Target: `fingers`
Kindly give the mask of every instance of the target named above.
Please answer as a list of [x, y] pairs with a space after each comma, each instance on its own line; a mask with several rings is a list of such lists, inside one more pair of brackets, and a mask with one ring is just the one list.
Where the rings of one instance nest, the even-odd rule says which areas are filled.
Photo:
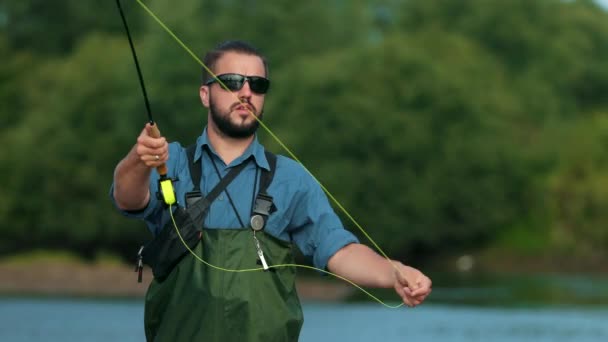
[[[414, 304], [414, 306], [421, 304], [428, 296], [431, 292], [431, 282], [429, 278], [425, 276], [421, 276], [423, 277], [417, 282], [418, 286], [415, 290], [410, 290], [408, 287], [409, 293], [409, 298], [410, 302]], [[408, 290], [403, 292], [408, 293]]]
[[415, 299], [410, 297], [408, 293], [409, 289], [400, 285], [398, 281], [395, 284], [395, 289], [396, 291], [402, 299], [403, 303], [409, 307], [413, 307], [415, 305], [413, 301]]
[[151, 166], [155, 167], [161, 165], [167, 161], [168, 159], [168, 153], [164, 153], [160, 154], [145, 154], [140, 156], [140, 160], [146, 164], [147, 166]]
[[158, 130], [154, 131], [149, 123], [148, 123], [137, 138], [136, 150], [139, 160], [149, 167], [157, 167], [163, 164], [169, 159], [168, 144], [165, 138], [161, 136], [155, 137], [152, 135], [158, 133]]
[[412, 295], [416, 297], [422, 296], [426, 297], [432, 291], [431, 286], [432, 288], [432, 283], [430, 279], [426, 276], [422, 276], [421, 278], [417, 280], [418, 287], [412, 291]]
[[167, 162], [168, 158], [168, 153], [164, 153], [162, 154], [146, 154], [140, 155], [140, 159], [146, 166], [151, 167], [158, 167], [162, 165]]
[[168, 144], [165, 138], [159, 135], [158, 136], [155, 134], [159, 134], [158, 130], [152, 129], [150, 124], [148, 123], [142, 131], [137, 139], [137, 143], [151, 149], [158, 149]]
[[405, 304], [410, 307], [414, 307], [422, 303], [430, 293], [432, 284], [431, 280], [419, 271], [408, 266], [403, 265], [395, 273], [395, 282], [394, 286], [396, 291], [400, 296]]
[[426, 296], [419, 296], [421, 297], [414, 296], [413, 297], [412, 292], [408, 287], [396, 286], [395, 289], [402, 299], [403, 303], [409, 307], [414, 307], [420, 304], [424, 301], [425, 297]]

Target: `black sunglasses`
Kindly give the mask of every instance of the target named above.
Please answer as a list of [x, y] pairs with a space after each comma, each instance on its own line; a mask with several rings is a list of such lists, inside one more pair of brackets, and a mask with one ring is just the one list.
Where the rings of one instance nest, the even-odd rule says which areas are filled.
[[270, 85], [270, 81], [266, 78], [258, 76], [246, 76], [238, 74], [231, 73], [227, 74], [222, 74], [206, 82], [205, 85], [209, 85], [216, 82], [221, 81], [229, 90], [233, 91], [237, 91], [241, 89], [246, 81], [249, 81], [249, 86], [252, 91], [259, 94], [265, 94], [268, 90]]

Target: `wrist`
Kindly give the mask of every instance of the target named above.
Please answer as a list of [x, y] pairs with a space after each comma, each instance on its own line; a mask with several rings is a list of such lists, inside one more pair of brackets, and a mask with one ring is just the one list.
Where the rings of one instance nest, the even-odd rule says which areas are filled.
[[392, 260], [385, 260], [383, 271], [379, 273], [377, 280], [378, 284], [377, 286], [381, 288], [392, 288], [397, 280], [396, 272], [398, 272], [400, 263]]

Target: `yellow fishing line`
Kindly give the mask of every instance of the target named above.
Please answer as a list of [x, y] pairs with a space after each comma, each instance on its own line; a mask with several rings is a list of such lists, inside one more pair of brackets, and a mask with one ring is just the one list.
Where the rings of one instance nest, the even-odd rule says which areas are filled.
[[[376, 249], [391, 265], [397, 272], [400, 272], [387, 255], [378, 245], [364, 229], [319, 180], [313, 175], [287, 146], [283, 143], [281, 139], [272, 132], [251, 110], [247, 109], [250, 113], [273, 139], [287, 152], [290, 157], [299, 163], [310, 176], [314, 179], [333, 202], [348, 218], [359, 230]], [[241, 99], [228, 88], [213, 72], [209, 67], [205, 65], [195, 53], [168, 27], [164, 23], [159, 17], [140, 0], [136, 0], [141, 7], [186, 51], [202, 68], [218, 81], [222, 88], [234, 94], [235, 98], [242, 104], [244, 104]], [[395, 306], [388, 305], [350, 280], [336, 274], [320, 269], [311, 266], [294, 264], [268, 266], [271, 267], [296, 267], [312, 269], [328, 274], [345, 281], [357, 288], [379, 303], [390, 308], [400, 308], [403, 304]], [[193, 252], [182, 239], [183, 243], [193, 256], [201, 262], [215, 269], [230, 272], [247, 272], [264, 270], [260, 268], [241, 270], [228, 270], [208, 263]], [[173, 218], [171, 210], [170, 211], [172, 221], [180, 238], [179, 231]]]
[[[398, 308], [404, 305], [403, 303], [393, 306], [387, 304], [369, 292], [350, 280], [337, 274], [321, 269], [312, 266], [299, 264], [279, 264], [267, 266], [270, 268], [295, 267], [314, 270], [333, 276], [346, 282], [358, 289], [377, 302], [389, 308]], [[229, 269], [214, 265], [204, 260], [190, 248], [183, 238], [175, 221], [173, 214], [172, 205], [169, 205], [169, 211], [171, 220], [174, 228], [180, 240], [193, 257], [209, 267], [220, 271], [238, 273], [260, 271], [264, 271], [263, 267], [246, 269]]]

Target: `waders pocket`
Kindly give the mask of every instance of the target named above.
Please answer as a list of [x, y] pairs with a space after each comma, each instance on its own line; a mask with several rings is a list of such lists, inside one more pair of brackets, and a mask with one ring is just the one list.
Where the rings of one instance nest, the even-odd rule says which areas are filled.
[[[161, 281], [170, 274], [172, 270], [183, 257], [189, 252], [185, 245], [192, 249], [198, 244], [201, 238], [201, 233], [191, 217], [185, 209], [180, 206], [178, 206], [173, 215], [175, 221], [175, 225], [170, 221], [166, 224], [158, 235], [144, 247], [141, 253], [144, 263], [151, 267], [155, 278], [159, 281]], [[179, 229], [179, 233], [183, 239], [176, 233], [176, 225]]]

